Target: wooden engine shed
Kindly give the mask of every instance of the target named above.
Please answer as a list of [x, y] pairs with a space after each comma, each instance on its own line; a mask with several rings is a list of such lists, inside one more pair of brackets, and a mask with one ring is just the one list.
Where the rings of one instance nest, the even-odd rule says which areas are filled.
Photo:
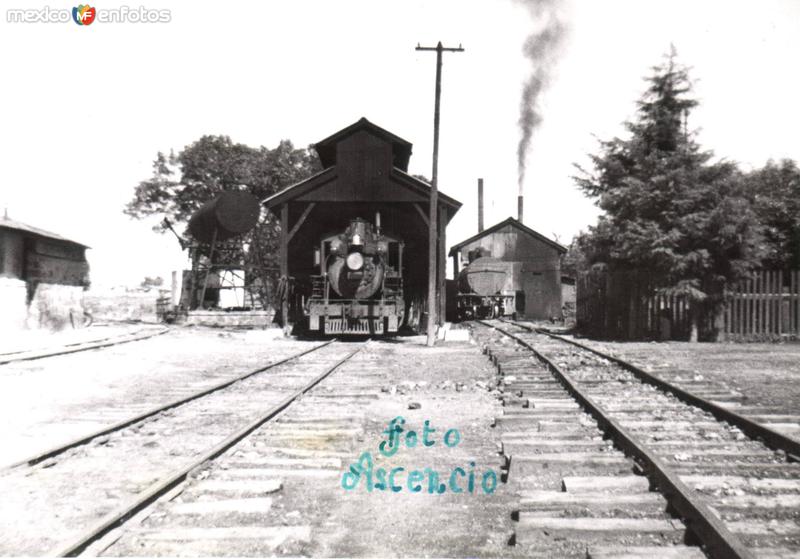
[[453, 257], [454, 277], [458, 277], [460, 268], [482, 256], [489, 256], [511, 264], [505, 282], [504, 291], [516, 293], [517, 314], [530, 319], [548, 319], [562, 316], [562, 293], [560, 264], [561, 256], [567, 251], [565, 247], [533, 230], [513, 218], [509, 218], [457, 244], [451, 248], [449, 255]]
[[[311, 293], [310, 277], [321, 272], [321, 262], [315, 260], [315, 251], [323, 238], [342, 232], [353, 219], [362, 219], [373, 224], [379, 221], [381, 230], [402, 242], [402, 278], [404, 287], [405, 311], [404, 325], [418, 331], [426, 326], [427, 314], [429, 184], [408, 174], [408, 165], [412, 149], [411, 143], [362, 118], [353, 124], [316, 143], [314, 147], [320, 158], [323, 168], [321, 172], [264, 200], [263, 205], [281, 220], [280, 275], [289, 279], [289, 297], [283, 300], [281, 312], [285, 324], [300, 320], [303, 305]], [[446, 244], [445, 228], [462, 204], [439, 191], [438, 200], [437, 295], [440, 321], [444, 320], [445, 298]]]

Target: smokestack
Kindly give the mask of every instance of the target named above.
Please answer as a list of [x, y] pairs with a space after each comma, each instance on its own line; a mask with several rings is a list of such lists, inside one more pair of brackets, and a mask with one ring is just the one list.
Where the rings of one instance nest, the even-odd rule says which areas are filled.
[[484, 208], [483, 185], [483, 178], [479, 178], [478, 181], [478, 232], [481, 233], [484, 229]]
[[518, 196], [518, 220], [519, 222], [523, 222], [523, 196], [521, 192]]

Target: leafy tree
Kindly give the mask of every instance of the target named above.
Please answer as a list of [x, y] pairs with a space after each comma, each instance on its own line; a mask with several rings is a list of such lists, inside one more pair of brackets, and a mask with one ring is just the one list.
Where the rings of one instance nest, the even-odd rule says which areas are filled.
[[749, 173], [745, 178], [746, 191], [751, 198], [754, 208], [764, 228], [766, 252], [763, 262], [764, 267], [775, 269], [800, 269], [800, 170], [794, 161], [785, 159], [777, 163], [770, 161], [762, 168]]
[[582, 232], [575, 236], [570, 244], [567, 248], [567, 252], [563, 256], [561, 262], [561, 273], [574, 278], [581, 272], [586, 271], [589, 267], [586, 246], [588, 237], [586, 233]]
[[761, 255], [760, 228], [751, 205], [743, 192], [743, 178], [734, 165], [727, 162], [712, 162], [712, 153], [701, 149], [695, 140], [695, 134], [687, 129], [688, 115], [698, 102], [690, 96], [691, 84], [687, 69], [677, 63], [674, 49], [663, 64], [654, 67], [634, 120], [625, 124], [631, 137], [600, 142], [600, 154], [590, 156], [594, 167], [591, 172], [579, 167], [580, 175], [574, 178], [581, 189], [605, 212], [583, 241], [588, 264], [605, 264], [611, 269], [646, 274], [651, 288], [662, 294], [687, 296], [693, 304], [691, 340], [697, 340], [701, 312], [715, 312], [723, 301], [725, 282], [739, 279], [758, 263]]
[[164, 282], [163, 278], [159, 276], [154, 278], [147, 276], [144, 279], [139, 286], [143, 288], [158, 287], [162, 286]]
[[[135, 189], [133, 197], [123, 210], [125, 214], [137, 219], [162, 215], [177, 224], [186, 224], [193, 213], [203, 204], [224, 191], [238, 190], [248, 192], [261, 200], [318, 172], [321, 168], [317, 155], [310, 149], [296, 149], [289, 140], [282, 140], [274, 150], [263, 147], [256, 148], [233, 142], [229, 137], [206, 135], [186, 147], [177, 155], [172, 152], [168, 155], [159, 152], [154, 160], [152, 177], [140, 182]], [[280, 226], [278, 220], [266, 212], [262, 212], [258, 225], [244, 237], [244, 253], [236, 256], [237, 260], [260, 267], [277, 268], [278, 262]], [[153, 228], [159, 232], [167, 231], [167, 225], [163, 221]]]

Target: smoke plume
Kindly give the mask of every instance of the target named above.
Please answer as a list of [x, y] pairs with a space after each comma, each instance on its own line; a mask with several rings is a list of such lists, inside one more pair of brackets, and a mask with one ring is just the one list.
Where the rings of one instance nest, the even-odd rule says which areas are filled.
[[517, 152], [518, 158], [518, 177], [519, 195], [523, 196], [523, 186], [526, 170], [526, 158], [534, 132], [544, 119], [537, 104], [539, 96], [547, 86], [556, 63], [560, 45], [566, 32], [566, 27], [558, 14], [556, 6], [557, 0], [518, 0], [518, 2], [526, 6], [539, 29], [526, 38], [523, 50], [524, 54], [531, 63], [531, 71], [523, 86], [520, 104], [519, 126], [522, 132]]

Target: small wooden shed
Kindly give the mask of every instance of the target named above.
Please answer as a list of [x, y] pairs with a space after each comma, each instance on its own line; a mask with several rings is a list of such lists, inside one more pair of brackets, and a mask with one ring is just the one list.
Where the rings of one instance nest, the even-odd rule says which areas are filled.
[[85, 288], [89, 286], [89, 266], [86, 260], [86, 246], [58, 235], [11, 219], [7, 215], [0, 218], [0, 303], [4, 310], [0, 326], [7, 328], [19, 328], [25, 326], [59, 328], [83, 320], [82, 295]]
[[517, 303], [518, 314], [530, 319], [548, 319], [562, 316], [562, 293], [560, 263], [562, 255], [567, 251], [565, 247], [526, 226], [510, 216], [509, 218], [453, 246], [449, 253], [453, 260], [454, 277], [458, 277], [460, 269], [481, 256], [490, 256], [499, 260], [510, 263], [507, 289], [517, 292]]

